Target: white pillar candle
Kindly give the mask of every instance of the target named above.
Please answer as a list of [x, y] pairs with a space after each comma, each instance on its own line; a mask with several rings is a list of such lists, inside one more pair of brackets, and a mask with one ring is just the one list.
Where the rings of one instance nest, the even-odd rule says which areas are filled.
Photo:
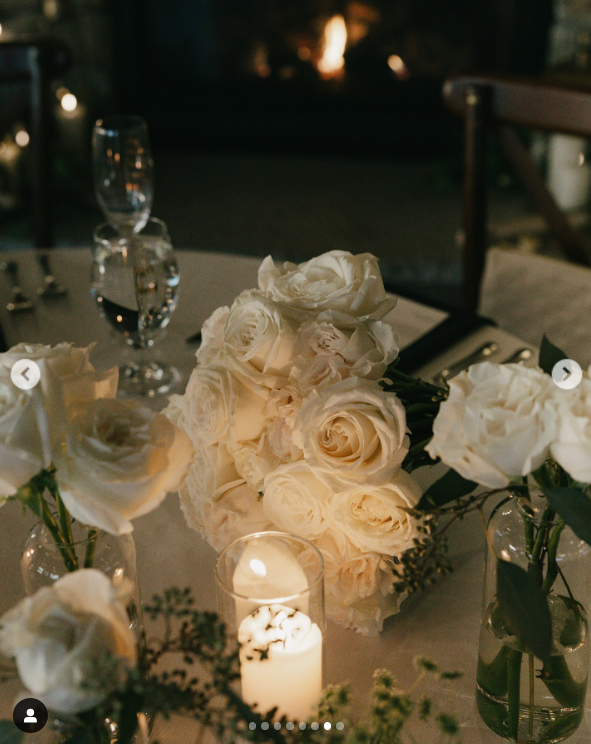
[[233, 575], [233, 587], [236, 594], [260, 601], [236, 600], [237, 624], [256, 609], [275, 600], [280, 601], [294, 595], [294, 601], [285, 601], [285, 604], [306, 614], [309, 610], [308, 583], [306, 575], [297, 559], [288, 547], [278, 542], [268, 542], [262, 545], [251, 543], [247, 544], [239, 560]]
[[582, 138], [559, 134], [555, 134], [550, 137], [549, 143], [547, 184], [557, 202], [559, 207], [565, 210], [579, 209], [585, 206], [588, 201], [591, 187], [591, 169], [586, 160], [587, 141]]
[[318, 702], [322, 689], [322, 634], [319, 627], [306, 614], [283, 605], [274, 604], [261, 607], [243, 620], [239, 627], [238, 638], [240, 645], [240, 668], [243, 698], [250, 706], [257, 704], [257, 712], [264, 713], [277, 706], [277, 719], [284, 715], [292, 721], [304, 721], [312, 714], [314, 705]]

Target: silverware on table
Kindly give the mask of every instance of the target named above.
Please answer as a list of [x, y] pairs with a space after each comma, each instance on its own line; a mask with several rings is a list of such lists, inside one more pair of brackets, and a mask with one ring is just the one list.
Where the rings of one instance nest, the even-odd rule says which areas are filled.
[[498, 344], [492, 341], [488, 341], [466, 356], [448, 367], [441, 370], [433, 379], [436, 384], [442, 384], [473, 364], [487, 359], [496, 353], [498, 349]]
[[37, 289], [37, 294], [42, 297], [55, 297], [67, 294], [66, 288], [58, 283], [54, 276], [50, 265], [49, 254], [46, 252], [39, 252], [37, 255], [37, 260], [44, 274], [44, 285]]
[[34, 307], [34, 303], [25, 295], [20, 286], [18, 275], [18, 265], [15, 260], [1, 262], [0, 267], [5, 274], [11, 286], [12, 296], [6, 307], [9, 312], [18, 312], [31, 311]]
[[517, 363], [523, 361], [527, 361], [531, 359], [534, 355], [534, 351], [525, 347], [517, 350], [501, 362], [503, 364], [513, 363]]

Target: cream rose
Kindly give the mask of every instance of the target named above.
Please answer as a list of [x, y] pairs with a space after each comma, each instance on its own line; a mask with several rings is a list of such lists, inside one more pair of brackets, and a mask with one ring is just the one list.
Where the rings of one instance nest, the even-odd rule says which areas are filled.
[[408, 451], [405, 411], [399, 399], [394, 394], [384, 392], [378, 383], [360, 378], [349, 378], [335, 385], [312, 392], [304, 401], [295, 422], [294, 433], [294, 442], [303, 449], [306, 461], [316, 476], [337, 492], [362, 484], [382, 485], [390, 481], [399, 468]]
[[220, 354], [223, 364], [241, 376], [271, 388], [277, 386], [279, 380], [288, 376], [291, 369], [295, 333], [288, 320], [284, 318], [276, 304], [257, 291], [251, 290], [242, 293], [234, 302], [227, 317], [224, 328], [224, 339]]
[[433, 427], [433, 438], [426, 449], [432, 458], [439, 458], [464, 477], [491, 488], [502, 488], [507, 486], [512, 478], [527, 475], [542, 465], [549, 453], [549, 446], [556, 437], [556, 414], [552, 400], [553, 386], [552, 378], [538, 369], [527, 368], [518, 364], [496, 364], [485, 362], [471, 367], [451, 380], [449, 397], [441, 406]]
[[382, 486], [360, 485], [348, 492], [335, 496], [332, 519], [333, 524], [345, 534], [358, 549], [365, 551], [373, 551], [393, 555], [399, 555], [413, 546], [413, 540], [419, 536], [420, 521], [409, 515], [406, 510], [415, 506], [421, 498], [422, 492], [417, 482], [401, 469], [394, 477], [392, 481]]
[[320, 538], [330, 524], [333, 493], [323, 482], [318, 479], [304, 461], [298, 461], [278, 468], [265, 477], [264, 486], [263, 509], [269, 520], [282, 530], [310, 539]]
[[202, 506], [203, 514], [204, 533], [208, 542], [215, 550], [220, 551], [231, 542], [240, 537], [257, 532], [271, 530], [273, 526], [263, 512], [262, 503], [258, 493], [249, 488], [245, 483], [226, 490], [220, 500], [204, 502]]
[[231, 440], [226, 447], [234, 460], [237, 471], [243, 477], [250, 488], [257, 492], [262, 491], [265, 477], [280, 465], [280, 460], [272, 451], [269, 446], [267, 435], [263, 434], [258, 440], [241, 442]]
[[387, 298], [376, 258], [368, 253], [356, 255], [344, 251], [334, 250], [298, 265], [288, 262], [280, 266], [275, 264], [271, 256], [266, 257], [259, 269], [259, 288], [269, 298], [283, 304], [296, 311], [311, 312], [320, 312], [324, 310], [335, 310], [357, 317], [373, 316], [380, 319], [395, 306], [397, 300]]
[[585, 377], [574, 390], [565, 390], [555, 389], [554, 394], [555, 405], [557, 409], [558, 426], [557, 435], [550, 448], [552, 455], [561, 466], [577, 481], [581, 483], [591, 483], [591, 381]]
[[303, 451], [293, 443], [293, 431], [295, 420], [303, 402], [300, 392], [292, 385], [287, 385], [279, 390], [272, 391], [265, 410], [268, 421], [267, 434], [269, 446], [272, 452], [283, 462], [291, 462], [303, 458]]
[[41, 700], [51, 711], [59, 714], [74, 715], [88, 711], [100, 704], [115, 688], [126, 668], [136, 662], [136, 641], [130, 628], [125, 606], [125, 586], [115, 587], [103, 573], [92, 569], [83, 569], [66, 575], [51, 586], [42, 588], [34, 595], [25, 599], [0, 619], [0, 649], [7, 655], [15, 658], [21, 680], [30, 693]]
[[228, 441], [230, 430], [230, 420], [236, 400], [236, 388], [233, 376], [229, 371], [221, 368], [197, 366], [193, 371], [188, 382], [184, 395], [172, 395], [168, 408], [163, 412], [187, 433], [196, 447]]
[[302, 324], [299, 330], [292, 376], [302, 393], [306, 395], [314, 389], [332, 384], [352, 376], [375, 380], [379, 380], [398, 353], [398, 349], [392, 327], [383, 321], [369, 320], [362, 321], [335, 311], [325, 311], [312, 321]]
[[187, 435], [164, 416], [134, 404], [111, 399], [99, 399], [69, 422], [66, 451], [57, 459], [57, 476], [63, 501], [72, 516], [85, 524], [97, 527], [113, 534], [123, 534], [133, 530], [130, 520], [151, 512], [162, 502], [168, 492], [178, 490], [188, 473], [193, 453], [191, 443]]
[[230, 307], [220, 307], [203, 323], [201, 331], [201, 342], [196, 354], [197, 359], [200, 365], [208, 365], [214, 363], [222, 347], [224, 338], [224, 328], [230, 311]]

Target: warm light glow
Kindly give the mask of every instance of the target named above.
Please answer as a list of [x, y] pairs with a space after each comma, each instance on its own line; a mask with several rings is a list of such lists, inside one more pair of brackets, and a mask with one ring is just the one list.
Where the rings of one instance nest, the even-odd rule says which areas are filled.
[[2, 24], [0, 24], [0, 36], [2, 33]]
[[344, 67], [344, 52], [346, 47], [347, 37], [347, 31], [344, 18], [340, 15], [336, 15], [327, 22], [324, 31], [324, 47], [323, 54], [317, 65], [319, 72], [326, 77], [335, 77], [340, 76]]
[[122, 316], [121, 315], [117, 315], [117, 322], [122, 322], [123, 320]]
[[64, 110], [68, 112], [74, 111], [77, 107], [78, 102], [76, 96], [71, 93], [67, 93], [62, 96], [61, 101], [61, 105]]
[[407, 79], [410, 75], [409, 71], [401, 57], [397, 55], [389, 55], [387, 62], [389, 67], [395, 74], [399, 79], [403, 80]]
[[15, 136], [15, 141], [20, 147], [24, 147], [28, 145], [30, 140], [29, 134], [24, 130], [19, 130]]
[[250, 568], [257, 576], [264, 577], [266, 576], [267, 572], [265, 564], [259, 559], [252, 559], [250, 562]]

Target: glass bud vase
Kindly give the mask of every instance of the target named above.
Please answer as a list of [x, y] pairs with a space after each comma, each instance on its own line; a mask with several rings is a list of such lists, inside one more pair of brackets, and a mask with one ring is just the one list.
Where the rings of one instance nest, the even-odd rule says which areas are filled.
[[[558, 519], [545, 500], [533, 493], [531, 504], [510, 496], [500, 502], [491, 515], [488, 526], [483, 608], [479, 647], [476, 698], [480, 715], [489, 728], [502, 737], [523, 744], [560, 742], [572, 735], [583, 720], [589, 664], [589, 628], [587, 612], [591, 587], [591, 548]], [[497, 558], [518, 565], [535, 577], [547, 598], [552, 622], [552, 654], [544, 661], [527, 652], [505, 624], [497, 600]]]
[[31, 529], [25, 543], [21, 560], [21, 568], [26, 595], [30, 596], [44, 586], [48, 586], [69, 572], [64, 555], [64, 549], [73, 557], [77, 568], [94, 568], [104, 573], [116, 584], [126, 578], [132, 584], [132, 591], [127, 609], [130, 617], [130, 626], [136, 633], [137, 638], [141, 642], [143, 630], [139, 585], [137, 576], [135, 542], [130, 534], [115, 536], [101, 531], [95, 532], [77, 523], [72, 524], [74, 541], [70, 544], [58, 547], [44, 524], [40, 522]]

